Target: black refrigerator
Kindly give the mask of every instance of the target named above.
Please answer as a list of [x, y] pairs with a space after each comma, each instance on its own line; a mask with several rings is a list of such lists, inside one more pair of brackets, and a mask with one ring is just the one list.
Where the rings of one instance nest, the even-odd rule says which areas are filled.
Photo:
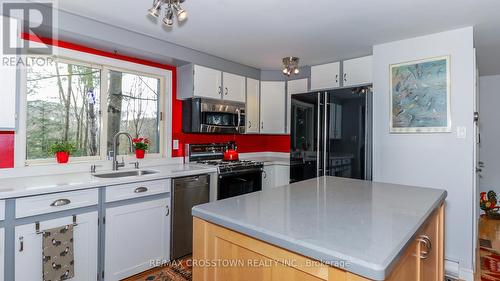
[[291, 95], [291, 114], [290, 177], [291, 183], [326, 175], [367, 180], [372, 180], [372, 94], [370, 86], [340, 89]]

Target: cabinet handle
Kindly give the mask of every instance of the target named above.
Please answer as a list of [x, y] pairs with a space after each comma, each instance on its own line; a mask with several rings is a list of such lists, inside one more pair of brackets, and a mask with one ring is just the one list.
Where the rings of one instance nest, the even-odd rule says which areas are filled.
[[267, 179], [267, 175], [266, 171], [263, 171], [264, 180], [265, 179]]
[[261, 129], [264, 129], [264, 124], [265, 123], [261, 122]]
[[228, 93], [228, 89], [229, 88], [225, 87], [225, 94], [227, 97]]
[[347, 82], [347, 73], [344, 73], [343, 78], [344, 76], [344, 82]]
[[148, 188], [144, 187], [139, 187], [135, 189], [134, 192], [135, 193], [143, 193], [148, 191]]
[[169, 216], [170, 212], [169, 206], [167, 204], [166, 209], [166, 216]]
[[424, 247], [426, 247], [426, 251], [422, 251], [420, 255], [420, 258], [423, 259], [427, 259], [432, 249], [432, 243], [430, 238], [426, 235], [422, 235], [416, 240], [420, 243], [423, 244]]
[[249, 122], [249, 128], [253, 127], [252, 126], [252, 125], [251, 121], [247, 121]]
[[59, 200], [56, 200], [52, 203], [49, 205], [53, 207], [58, 207], [67, 205], [71, 203], [72, 202], [68, 199], [57, 199]]
[[19, 252], [23, 252], [24, 250], [24, 237], [22, 236], [20, 237], [19, 238], [20, 245], [19, 248]]
[[336, 84], [337, 83], [339, 82], [339, 74], [336, 74], [335, 77]]
[[222, 86], [220, 86], [218, 87], [219, 91], [218, 92], [221, 97], [222, 95]]

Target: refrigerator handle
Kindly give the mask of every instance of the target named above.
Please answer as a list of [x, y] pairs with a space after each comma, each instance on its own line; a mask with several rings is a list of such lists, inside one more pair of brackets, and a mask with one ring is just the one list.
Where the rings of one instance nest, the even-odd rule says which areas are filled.
[[321, 165], [321, 94], [319, 91], [317, 94], [317, 99], [318, 103], [317, 108], [317, 149], [316, 147], [317, 153], [316, 157], [317, 173], [317, 177], [320, 177]]
[[323, 175], [327, 175], [329, 174], [328, 167], [328, 156], [328, 131], [329, 127], [328, 124], [329, 112], [328, 105], [329, 107], [328, 100], [328, 94], [326, 91], [324, 94], [324, 118], [323, 147]]

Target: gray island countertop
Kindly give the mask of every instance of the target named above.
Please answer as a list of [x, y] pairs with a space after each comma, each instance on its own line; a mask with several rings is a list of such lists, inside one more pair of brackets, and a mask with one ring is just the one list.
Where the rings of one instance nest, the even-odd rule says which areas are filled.
[[193, 208], [193, 216], [244, 234], [313, 259], [333, 264], [345, 261], [345, 270], [373, 280], [384, 280], [390, 273], [412, 238], [426, 220], [445, 200], [447, 193], [443, 190], [423, 188], [331, 177], [323, 177], [263, 191], [197, 206]]

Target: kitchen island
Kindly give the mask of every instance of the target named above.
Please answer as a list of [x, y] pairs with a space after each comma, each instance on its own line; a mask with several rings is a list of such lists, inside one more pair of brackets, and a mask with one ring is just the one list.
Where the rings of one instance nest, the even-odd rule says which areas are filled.
[[445, 191], [441, 190], [371, 182], [332, 177], [322, 177], [268, 190], [210, 203], [193, 208], [194, 224], [193, 280], [313, 280], [348, 281], [377, 280], [412, 281], [420, 280], [431, 281], [443, 280], [444, 270], [443, 236]]

